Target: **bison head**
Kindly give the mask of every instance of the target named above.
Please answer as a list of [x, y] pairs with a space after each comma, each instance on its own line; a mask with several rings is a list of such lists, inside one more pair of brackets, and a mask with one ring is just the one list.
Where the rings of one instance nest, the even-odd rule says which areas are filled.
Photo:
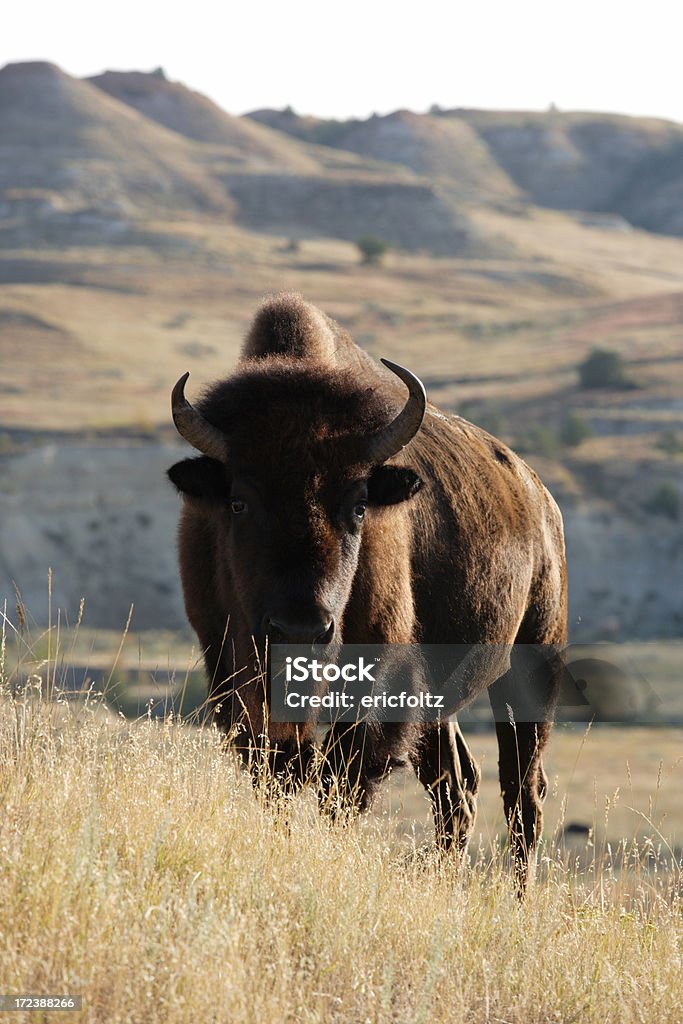
[[410, 371], [384, 360], [386, 366], [407, 385], [410, 396], [397, 414], [389, 381], [388, 396], [375, 380], [358, 382], [350, 372], [302, 364], [292, 359], [274, 357], [243, 362], [237, 375], [210, 388], [194, 408], [184, 396], [187, 373], [177, 382], [172, 395], [172, 414], [179, 433], [203, 455], [177, 463], [168, 472], [177, 489], [210, 521], [212, 565], [206, 567], [207, 585], [221, 590], [217, 605], [259, 641], [324, 644], [340, 639], [343, 617], [358, 563], [363, 531], [369, 520], [387, 506], [406, 501], [418, 491], [422, 482], [411, 468], [385, 464], [412, 440], [424, 419], [426, 400], [423, 385]]

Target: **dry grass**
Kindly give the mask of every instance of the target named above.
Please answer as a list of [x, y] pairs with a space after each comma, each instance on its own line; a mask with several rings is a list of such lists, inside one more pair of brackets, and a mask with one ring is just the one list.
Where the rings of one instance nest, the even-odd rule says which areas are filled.
[[[609, 850], [618, 851], [625, 842], [628, 848], [656, 849], [665, 856], [671, 851], [680, 859], [683, 855], [683, 759], [680, 729], [556, 725], [543, 759], [550, 783], [544, 807], [545, 835], [549, 842], [567, 851], [589, 872], [602, 863]], [[488, 853], [502, 844], [506, 831], [498, 780], [498, 747], [493, 731], [471, 735], [464, 726], [468, 744], [481, 769], [482, 781], [472, 848]], [[385, 817], [399, 836], [414, 834], [423, 842], [431, 838], [432, 824], [429, 800], [411, 771], [396, 773], [382, 791], [373, 812]], [[584, 833], [567, 831], [567, 826], [580, 826]]]
[[[455, 409], [474, 398], [503, 408], [549, 396], [556, 406], [568, 384], [574, 387], [576, 365], [594, 344], [619, 348], [627, 358], [653, 359], [652, 366], [638, 367], [645, 391], [618, 397], [630, 406], [647, 396], [668, 395], [681, 375], [677, 365], [666, 362], [664, 380], [650, 379], [658, 357], [680, 355], [680, 302], [673, 299], [683, 288], [683, 241], [634, 231], [626, 235], [583, 227], [564, 214], [537, 210], [525, 218], [481, 213], [483, 226], [516, 247], [514, 257], [497, 260], [435, 259], [424, 254], [390, 253], [384, 267], [361, 267], [354, 244], [328, 239], [305, 239], [297, 252], [288, 251], [286, 239], [204, 223], [148, 223], [138, 246], [5, 251], [2, 263], [26, 265], [26, 279], [0, 285], [0, 311], [5, 317], [3, 427], [53, 430], [113, 429], [143, 422], [152, 427], [168, 424], [168, 391], [184, 368], [192, 371], [191, 388], [232, 370], [251, 317], [265, 293], [295, 289], [336, 318], [375, 356], [388, 354], [423, 373], [435, 400]], [[21, 324], [21, 318], [37, 314], [45, 326]], [[571, 395], [569, 406], [586, 399]]]
[[[6, 684], [0, 703], [0, 991], [82, 994], [84, 1021], [369, 1022], [615, 1022], [680, 1020], [682, 928], [679, 873], [663, 835], [627, 843], [624, 863], [604, 843], [586, 872], [548, 836], [542, 848], [538, 877], [526, 904], [518, 906], [495, 832], [462, 874], [423, 855], [415, 832], [399, 827], [390, 806], [347, 829], [331, 829], [318, 815], [310, 792], [292, 803], [269, 809], [257, 798], [214, 732], [171, 722], [124, 722], [95, 702], [47, 701], [35, 686], [12, 694]], [[587, 784], [576, 772], [560, 784], [567, 790]], [[655, 773], [651, 782], [655, 800], [662, 785]]]

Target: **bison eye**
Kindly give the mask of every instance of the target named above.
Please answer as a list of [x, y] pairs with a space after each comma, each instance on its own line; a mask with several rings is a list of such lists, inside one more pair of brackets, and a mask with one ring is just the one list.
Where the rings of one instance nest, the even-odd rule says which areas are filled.
[[248, 507], [246, 501], [236, 499], [231, 501], [230, 505], [232, 513], [236, 515], [240, 515], [244, 514], [248, 511]]
[[367, 506], [367, 502], [361, 501], [354, 506], [353, 513], [356, 519], [361, 520], [363, 519], [366, 511]]

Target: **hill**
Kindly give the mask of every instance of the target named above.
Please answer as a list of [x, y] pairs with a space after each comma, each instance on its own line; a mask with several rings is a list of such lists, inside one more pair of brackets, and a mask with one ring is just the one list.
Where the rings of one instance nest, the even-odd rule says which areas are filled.
[[106, 239], [111, 244], [185, 245], [175, 232], [162, 243], [150, 220], [170, 214], [178, 221], [209, 216], [257, 230], [298, 238], [330, 236], [352, 240], [371, 233], [394, 245], [412, 249], [426, 249], [442, 255], [486, 255], [493, 246], [432, 182], [394, 164], [384, 164], [349, 152], [305, 144], [246, 120], [232, 117], [198, 94], [155, 73], [107, 73], [93, 82], [76, 80], [49, 63], [10, 64], [0, 72], [0, 130], [3, 158], [0, 168], [0, 246], [27, 244], [95, 243]]
[[277, 133], [246, 119], [233, 116], [220, 108], [207, 97], [177, 82], [169, 81], [161, 68], [152, 73], [107, 71], [100, 75], [91, 77], [87, 81], [114, 98], [134, 109], [152, 121], [196, 141], [229, 147], [238, 153], [242, 163], [252, 163], [261, 170], [267, 167], [275, 170], [314, 173], [320, 170], [319, 162], [300, 145], [281, 133]]
[[230, 200], [213, 181], [187, 141], [144, 118], [90, 84], [71, 77], [50, 63], [9, 64], [0, 71], [0, 135], [3, 158], [0, 162], [0, 190], [6, 203], [20, 202], [20, 215], [30, 205], [55, 212], [93, 207], [100, 214], [125, 215], [134, 211], [185, 210], [204, 213], [230, 210]]
[[474, 208], [519, 211], [536, 205], [611, 217], [654, 232], [683, 235], [683, 126], [661, 120], [554, 111], [539, 113], [433, 109], [428, 115], [403, 110], [366, 120], [330, 121], [296, 115], [291, 109], [255, 112], [248, 117], [233, 117], [204, 96], [156, 72], [107, 72], [81, 82], [48, 63], [9, 64], [0, 73], [0, 133], [3, 157], [0, 167], [1, 244], [59, 240], [66, 231], [83, 240], [130, 238], [131, 224], [165, 210], [177, 217], [215, 215], [249, 228], [296, 238], [333, 237], [351, 240], [372, 233], [401, 248], [429, 250], [438, 255], [505, 256], [513, 252], [514, 240], [486, 231]]
[[664, 233], [683, 234], [681, 202], [683, 195], [683, 126], [663, 120], [604, 114], [563, 112], [551, 110], [543, 113], [520, 113], [477, 111], [455, 111], [444, 114], [445, 120], [468, 123], [485, 142], [499, 164], [533, 203], [549, 207], [616, 213], [637, 226]]
[[365, 120], [331, 121], [299, 116], [289, 108], [282, 110], [259, 110], [248, 115], [251, 119], [301, 139], [347, 149], [375, 158], [402, 164], [447, 187], [461, 200], [486, 204], [504, 199], [559, 209], [605, 213], [620, 216], [633, 225], [666, 234], [683, 234], [683, 126], [663, 120], [615, 115], [556, 111], [526, 112], [433, 109], [428, 115], [402, 111]]
[[302, 139], [334, 146], [374, 159], [405, 166], [418, 174], [445, 186], [460, 200], [479, 202], [485, 200], [495, 201], [518, 196], [518, 190], [506, 173], [500, 167], [475, 129], [465, 122], [401, 110], [384, 117], [338, 122], [299, 117], [292, 111], [264, 111], [255, 112], [249, 116], [259, 122]]
[[[197, 386], [233, 367], [246, 328], [263, 294], [281, 289], [300, 291], [340, 321], [370, 353], [395, 359], [419, 372], [437, 403], [491, 429], [538, 467], [562, 505], [571, 555], [573, 629], [594, 635], [659, 635], [680, 632], [683, 614], [680, 597], [683, 433], [681, 324], [683, 320], [683, 240], [634, 229], [613, 209], [665, 217], [676, 196], [678, 126], [605, 115], [523, 115], [460, 111], [391, 115], [362, 122], [324, 122], [280, 111], [269, 126], [223, 115], [206, 100], [155, 75], [123, 76], [114, 83], [167, 97], [167, 126], [90, 82], [77, 81], [48, 64], [29, 64], [0, 71], [0, 359], [0, 456], [4, 461], [0, 569], [32, 595], [44, 593], [45, 566], [50, 564], [78, 603], [86, 579], [98, 579], [99, 622], [138, 594], [138, 616], [145, 621], [180, 621], [170, 525], [176, 502], [163, 483], [163, 443], [175, 437], [169, 424], [168, 390], [185, 368]], [[629, 388], [584, 389], [576, 370], [594, 347], [612, 349], [624, 363]], [[375, 234], [397, 244], [380, 267], [361, 266], [355, 241], [363, 234]], [[131, 445], [144, 445], [138, 472], [145, 506], [123, 484], [131, 479]], [[194, 110], [207, 112], [203, 139], [189, 137]], [[583, 206], [559, 211], [540, 207], [549, 202]], [[257, 135], [268, 151], [251, 146]]]
[[[395, 245], [406, 248], [426, 247], [441, 255], [463, 252], [483, 255], [491, 249], [481, 234], [474, 231], [462, 212], [455, 213], [447, 194], [438, 193], [439, 178], [453, 179], [458, 173], [452, 164], [476, 163], [474, 159], [458, 159], [456, 147], [447, 145], [451, 136], [469, 132], [467, 126], [442, 125], [441, 161], [452, 170], [451, 176], [433, 173], [432, 160], [400, 160], [392, 143], [374, 148], [355, 143], [352, 134], [327, 146], [328, 139], [282, 131], [249, 118], [232, 117], [203, 95], [167, 78], [161, 68], [153, 73], [108, 71], [88, 81], [152, 120], [195, 141], [227, 147], [233, 158], [229, 166], [214, 165], [214, 171], [235, 202], [237, 220], [248, 227], [299, 237], [329, 236], [353, 240], [370, 232]], [[459, 190], [459, 194], [473, 193], [471, 182]], [[475, 169], [469, 174], [472, 181], [477, 177]], [[404, 173], [403, 166], [419, 175]]]

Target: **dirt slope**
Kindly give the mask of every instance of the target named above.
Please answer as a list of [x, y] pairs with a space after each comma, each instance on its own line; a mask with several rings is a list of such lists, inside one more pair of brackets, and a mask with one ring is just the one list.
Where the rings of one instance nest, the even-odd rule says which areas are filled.
[[0, 72], [0, 190], [48, 190], [72, 207], [92, 204], [117, 210], [177, 208], [202, 212], [229, 209], [229, 202], [193, 152], [193, 147], [178, 135], [152, 123], [87, 82], [71, 77], [52, 64], [39, 62], [6, 65]]
[[248, 160], [259, 167], [308, 173], [320, 170], [317, 161], [305, 152], [305, 148], [287, 137], [248, 120], [230, 115], [207, 97], [178, 82], [170, 82], [160, 69], [153, 73], [109, 71], [86, 80], [107, 94], [143, 114], [146, 118], [193, 140], [230, 147], [240, 153], [244, 161]]

